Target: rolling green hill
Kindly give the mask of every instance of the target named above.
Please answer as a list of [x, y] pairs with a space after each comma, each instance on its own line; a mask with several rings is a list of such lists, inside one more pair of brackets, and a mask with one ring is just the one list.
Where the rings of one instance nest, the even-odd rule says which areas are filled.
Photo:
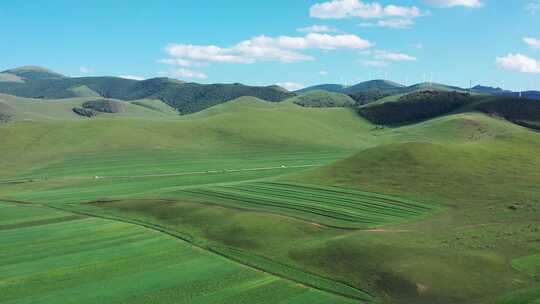
[[49, 99], [71, 98], [75, 97], [100, 96], [105, 98], [131, 101], [141, 99], [159, 99], [176, 109], [181, 114], [193, 113], [218, 104], [244, 96], [251, 96], [273, 102], [280, 101], [295, 95], [275, 86], [256, 87], [239, 84], [211, 84], [207, 85], [194, 83], [188, 83], [166, 78], [157, 78], [139, 81], [113, 77], [90, 77], [68, 78], [41, 68], [33, 67], [25, 67], [6, 71], [4, 72], [24, 78], [24, 82], [0, 82], [0, 92], [21, 97]]
[[14, 75], [26, 81], [30, 80], [47, 79], [56, 79], [65, 78], [65, 76], [47, 69], [41, 67], [35, 66], [23, 66], [17, 68], [6, 70], [0, 73], [2, 73]]
[[[392, 303], [495, 303], [497, 298], [515, 287], [510, 278], [521, 281], [524, 274], [507, 270], [509, 259], [540, 251], [538, 246], [529, 242], [540, 226], [537, 220], [540, 193], [536, 185], [540, 180], [538, 153], [529, 153], [540, 148], [540, 138], [537, 133], [478, 113], [446, 116], [422, 123], [384, 131], [403, 142], [394, 141], [364, 150], [353, 156], [322, 168], [317, 168], [284, 178], [289, 181], [357, 188], [375, 192], [381, 192], [423, 201], [435, 201], [449, 208], [447, 212], [419, 223], [394, 226], [386, 234], [383, 230], [374, 236], [360, 233], [327, 244], [315, 245], [309, 250], [299, 250], [298, 260], [313, 259], [313, 264], [341, 260], [328, 265], [328, 269], [355, 269], [360, 273], [370, 272], [374, 285], [383, 277], [392, 282], [380, 286], [393, 299]], [[523, 282], [521, 288], [535, 285]]]
[[[0, 124], [0, 199], [12, 201], [0, 205], [0, 238], [10, 242], [9, 255], [0, 255], [0, 281], [6, 282], [9, 299], [19, 299], [31, 287], [31, 300], [54, 300], [67, 294], [81, 302], [95, 301], [92, 294], [113, 301], [134, 301], [177, 302], [187, 293], [201, 303], [254, 301], [274, 303], [277, 296], [287, 303], [348, 303], [352, 302], [414, 304], [451, 303], [491, 304], [523, 297], [534, 298], [538, 284], [531, 272], [536, 271], [540, 225], [539, 158], [540, 139], [538, 133], [508, 121], [535, 123], [537, 107], [531, 102], [520, 103], [487, 96], [472, 96], [462, 105], [461, 93], [419, 92], [394, 97], [402, 112], [430, 109], [431, 103], [458, 99], [460, 106], [425, 116], [422, 120], [392, 127], [380, 127], [359, 116], [356, 109], [336, 107], [303, 107], [294, 103], [298, 96], [283, 102], [268, 102], [248, 95], [180, 117], [170, 105], [157, 99], [125, 101], [93, 96], [55, 100], [29, 99], [0, 94], [0, 112], [11, 115], [10, 122]], [[122, 107], [119, 113], [103, 113], [89, 119], [74, 114], [72, 109], [97, 100], [96, 109], [107, 104], [104, 99]], [[147, 84], [152, 97], [177, 86], [200, 86], [161, 79], [135, 82], [137, 87]], [[314, 92], [303, 96], [325, 96], [315, 104], [322, 105], [340, 95]], [[107, 88], [111, 93], [129, 89], [120, 86]], [[109, 289], [95, 289], [104, 278]], [[380, 102], [360, 109], [385, 105]], [[172, 244], [171, 235], [182, 240]], [[103, 93], [88, 84], [90, 91]], [[427, 107], [415, 105], [426, 100]], [[33, 242], [42, 235], [44, 242]], [[24, 244], [34, 244], [34, 251]], [[59, 258], [67, 254], [74, 259]]]

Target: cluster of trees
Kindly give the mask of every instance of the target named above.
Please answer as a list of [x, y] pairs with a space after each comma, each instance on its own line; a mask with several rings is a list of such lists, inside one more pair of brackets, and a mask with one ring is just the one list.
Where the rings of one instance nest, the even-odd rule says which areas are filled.
[[360, 108], [360, 114], [371, 122], [382, 125], [397, 125], [416, 122], [428, 119], [449, 113], [472, 101], [471, 95], [467, 93], [434, 91], [419, 91], [400, 97], [397, 101], [371, 105]]
[[123, 106], [121, 102], [110, 100], [105, 99], [96, 100], [88, 101], [82, 104], [82, 107], [77, 107], [72, 109], [74, 113], [75, 113], [81, 116], [88, 117], [92, 117], [96, 116], [101, 113], [118, 113], [123, 111]]
[[512, 122], [532, 128], [540, 129], [540, 101], [535, 100], [511, 97], [500, 97], [478, 105], [477, 104], [476, 109], [485, 113], [502, 117]]
[[93, 110], [97, 112], [108, 113], [117, 113], [122, 112], [123, 108], [122, 104], [119, 102], [111, 100], [103, 99], [99, 99], [101, 100], [94, 100], [85, 102], [82, 106], [83, 108]]
[[365, 105], [386, 97], [391, 96], [391, 94], [382, 90], [370, 90], [368, 91], [360, 92], [356, 92], [348, 95], [355, 101], [357, 105]]
[[5, 123], [10, 121], [11, 119], [11, 115], [4, 113], [0, 113], [0, 123]]
[[328, 92], [326, 91], [313, 91], [293, 98], [294, 103], [304, 107], [351, 107], [355, 105], [355, 101], [350, 97], [344, 94]]
[[75, 114], [86, 117], [93, 117], [99, 114], [95, 111], [90, 109], [76, 107], [71, 110], [75, 113]]

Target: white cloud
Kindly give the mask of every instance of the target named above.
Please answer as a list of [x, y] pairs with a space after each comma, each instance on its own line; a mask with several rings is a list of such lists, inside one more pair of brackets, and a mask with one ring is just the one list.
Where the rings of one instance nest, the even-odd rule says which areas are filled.
[[143, 77], [138, 76], [134, 75], [122, 75], [118, 76], [118, 77], [126, 79], [135, 80], [142, 81], [140, 80], [145, 80], [145, 78]]
[[244, 58], [238, 55], [232, 54], [226, 49], [221, 48], [213, 45], [202, 45], [204, 46], [185, 44], [171, 44], [166, 47], [165, 51], [170, 55], [176, 57], [181, 57], [188, 58], [192, 60], [220, 62], [250, 63], [254, 61], [247, 58]]
[[156, 62], [169, 65], [177, 65], [185, 67], [189, 67], [193, 65], [193, 62], [192, 62], [188, 60], [177, 58], [169, 58], [165, 59], [161, 59]]
[[520, 72], [527, 73], [540, 74], [540, 61], [534, 59], [521, 54], [509, 54], [504, 57], [497, 57], [496, 62], [499, 67], [503, 69], [514, 71], [518, 71]]
[[195, 71], [188, 69], [182, 68], [180, 69], [172, 69], [165, 72], [161, 72], [162, 75], [167, 76], [178, 78], [189, 78], [206, 79], [207, 75], [201, 72]]
[[414, 21], [411, 19], [404, 19], [397, 18], [393, 19], [387, 19], [379, 20], [376, 22], [365, 22], [358, 24], [361, 27], [382, 27], [396, 29], [409, 29], [414, 25]]
[[531, 13], [533, 15], [537, 15], [535, 14], [540, 13], [540, 0], [536, 0], [529, 3], [525, 6], [525, 9]]
[[323, 76], [327, 75], [329, 73], [325, 70], [321, 70], [320, 72], [319, 70], [319, 74]]
[[367, 3], [357, 0], [333, 0], [331, 1], [316, 4], [310, 7], [310, 16], [315, 18], [326, 19], [338, 19], [356, 17], [367, 19], [370, 18], [384, 18], [391, 17], [414, 18], [422, 16], [423, 14], [420, 9], [414, 6], [412, 7], [406, 7], [394, 5], [390, 5], [384, 6], [377, 2]]
[[161, 60], [160, 62], [170, 64], [185, 64], [192, 61], [200, 62], [237, 63], [248, 64], [253, 63], [259, 60], [275, 60], [283, 62], [292, 62], [313, 60], [314, 58], [299, 52], [300, 50], [313, 49], [335, 50], [338, 49], [365, 49], [374, 45], [372, 43], [357, 36], [349, 34], [335, 35], [316, 33], [310, 33], [302, 37], [281, 36], [277, 37], [259, 36], [241, 42], [231, 47], [223, 48], [212, 45], [169, 44], [164, 50], [174, 58]]
[[420, 17], [424, 15], [420, 10], [419, 8], [412, 6], [414, 7], [405, 7], [393, 5], [388, 5], [384, 7], [384, 15], [388, 17], [394, 17], [411, 18], [415, 18]]
[[368, 67], [384, 67], [388, 66], [388, 63], [384, 61], [378, 60], [359, 60], [361, 61], [357, 61], [362, 65]]
[[288, 82], [280, 82], [282, 83], [277, 83], [277, 85], [286, 89], [289, 91], [294, 91], [299, 90], [306, 87], [303, 85], [298, 83]]
[[378, 60], [399, 61], [417, 61], [417, 58], [403, 53], [396, 53], [385, 51], [378, 50], [374, 52], [374, 58]]
[[538, 39], [528, 37], [523, 39], [525, 43], [526, 43], [530, 46], [534, 48], [540, 49], [540, 40]]
[[88, 74], [93, 72], [93, 70], [87, 67], [81, 66], [79, 69], [80, 72], [84, 74]]
[[422, 43], [412, 43], [408, 45], [410, 46], [410, 47], [418, 49], [422, 49], [424, 47]]
[[465, 7], [474, 8], [483, 6], [483, 3], [479, 0], [425, 0], [425, 2], [431, 5], [439, 7], [452, 7], [461, 6]]
[[316, 33], [333, 32], [337, 32], [339, 31], [335, 28], [330, 26], [322, 25], [310, 25], [312, 26], [297, 28], [298, 33], [299, 32], [310, 33]]
[[414, 24], [414, 21], [410, 19], [389, 19], [385, 20], [380, 20], [377, 22], [377, 26], [382, 27], [392, 28], [399, 29], [407, 29], [411, 28]]

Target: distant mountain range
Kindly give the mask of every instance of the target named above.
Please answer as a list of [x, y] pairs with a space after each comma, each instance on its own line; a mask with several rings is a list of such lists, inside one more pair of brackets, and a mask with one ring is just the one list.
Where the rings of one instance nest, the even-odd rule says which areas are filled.
[[[419, 91], [468, 92], [501, 96], [518, 97], [520, 93], [484, 86], [477, 86], [470, 90], [438, 83], [422, 83], [409, 86], [386, 80], [372, 80], [349, 86], [337, 84], [322, 84], [302, 89], [295, 92], [290, 92], [279, 86], [250, 86], [237, 83], [231, 84], [202, 84], [186, 82], [168, 78], [154, 78], [141, 81], [108, 76], [96, 77], [68, 77], [41, 67], [33, 66], [25, 66], [0, 72], [0, 93], [29, 98], [54, 99], [80, 97], [108, 98], [128, 101], [142, 99], [159, 99], [175, 109], [181, 114], [194, 113], [215, 105], [244, 96], [251, 96], [272, 102], [278, 102], [302, 94], [318, 91], [324, 91], [348, 95], [353, 98], [358, 105], [367, 104], [388, 96], [406, 94]], [[521, 97], [540, 100], [540, 92], [536, 91], [521, 92]], [[325, 104], [318, 100], [316, 104]]]
[[540, 100], [540, 91], [531, 91], [515, 92], [507, 90], [500, 88], [491, 87], [487, 86], [482, 86], [478, 85], [474, 87], [473, 86], [473, 91], [479, 93], [494, 95], [501, 96], [518, 97], [521, 95], [522, 98], [524, 98]]
[[[372, 80], [370, 81], [362, 82], [352, 86], [347, 86], [336, 84], [325, 84], [308, 87], [294, 92], [299, 93], [304, 93], [321, 90], [337, 93], [341, 93], [349, 95], [353, 95], [361, 93], [378, 92], [387, 95], [405, 94], [424, 90], [428, 90], [448, 92], [452, 91], [461, 92], [471, 92], [481, 94], [486, 94], [500, 96], [519, 97], [520, 93], [502, 89], [486, 86], [477, 85], [470, 90], [454, 86], [436, 83], [421, 83], [409, 86], [405, 86], [388, 80]], [[540, 100], [540, 91], [525, 91], [520, 94], [524, 98], [535, 99]]]

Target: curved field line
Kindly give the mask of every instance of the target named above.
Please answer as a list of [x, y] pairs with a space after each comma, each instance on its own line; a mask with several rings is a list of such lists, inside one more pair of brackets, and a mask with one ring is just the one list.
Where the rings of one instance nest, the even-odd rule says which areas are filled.
[[364, 191], [348, 188], [335, 186], [327, 187], [316, 187], [308, 185], [294, 183], [288, 184], [273, 182], [258, 182], [265, 184], [274, 184], [287, 187], [300, 187], [313, 190], [329, 192], [337, 194], [347, 193], [350, 194], [357, 194], [361, 195], [374, 197], [382, 199], [398, 204], [406, 205], [412, 207], [410, 208], [415, 208], [427, 210], [433, 210], [437, 208], [428, 204], [423, 203], [407, 199], [399, 198], [377, 193]]
[[[348, 207], [354, 210], [366, 210], [358, 207], [360, 205], [372, 209], [377, 209], [383, 212], [386, 211], [390, 213], [381, 213], [388, 216], [402, 217], [400, 213], [407, 213], [412, 216], [420, 214], [419, 212], [405, 209], [399, 206], [388, 204], [383, 204], [355, 197], [348, 197], [328, 196], [312, 192], [283, 189], [266, 188], [263, 186], [257, 186], [249, 185], [248, 187], [240, 188], [237, 186], [228, 186], [222, 188], [230, 188], [248, 192], [260, 192], [269, 194], [274, 196], [287, 197], [291, 197], [306, 200], [311, 200], [322, 203], [338, 205], [344, 207]], [[313, 198], [305, 199], [297, 194], [304, 193]], [[332, 199], [334, 200], [331, 202], [321, 198]], [[380, 213], [375, 211], [367, 210], [365, 211], [376, 213]], [[288, 194], [279, 194], [279, 192], [284, 192]], [[250, 190], [250, 188], [255, 188], [254, 190]]]
[[330, 191], [324, 188], [310, 188], [302, 186], [280, 184], [277, 188], [275, 184], [266, 182], [258, 182], [248, 185], [251, 187], [265, 187], [268, 189], [292, 192], [299, 192], [308, 194], [316, 192], [323, 192], [321, 193], [317, 193], [317, 196], [324, 197], [331, 199], [342, 198], [344, 194], [346, 194], [356, 201], [366, 202], [372, 204], [376, 204], [382, 206], [388, 206], [414, 212], [421, 211], [425, 206], [415, 206], [407, 204], [397, 200], [382, 199], [376, 196], [365, 194], [334, 191]]
[[[376, 224], [376, 222], [368, 221], [362, 221], [362, 219], [344, 215], [333, 216], [323, 212], [327, 210], [318, 210], [322, 212], [314, 212], [312, 208], [301, 208], [304, 206], [296, 206], [294, 205], [288, 208], [287, 208], [282, 204], [278, 202], [267, 200], [264, 202], [255, 202], [244, 197], [236, 195], [229, 195], [222, 193], [208, 193], [211, 191], [205, 190], [198, 191], [194, 190], [184, 190], [183, 192], [197, 195], [202, 196], [211, 197], [213, 196], [219, 198], [235, 201], [247, 203], [253, 205], [262, 205], [276, 207], [282, 209], [290, 209], [305, 213], [318, 215], [323, 217], [323, 218], [327, 217], [332, 218], [338, 220], [354, 222], [360, 222], [368, 224]], [[252, 209], [257, 210], [256, 207]], [[286, 213], [283, 214], [287, 215]]]
[[[284, 206], [291, 205], [298, 205], [320, 210], [324, 210], [336, 214], [348, 215], [357, 218], [371, 218], [380, 222], [384, 222], [384, 219], [389, 217], [402, 218], [398, 216], [395, 216], [373, 210], [368, 206], [363, 206], [364, 208], [357, 207], [355, 208], [332, 208], [332, 205], [341, 205], [334, 202], [334, 203], [314, 199], [310, 200], [305, 199], [296, 195], [282, 195], [275, 193], [262, 193], [247, 189], [234, 189], [238, 192], [234, 192], [248, 197], [256, 197], [263, 200], [274, 201], [283, 204]], [[267, 196], [271, 194], [272, 200]], [[315, 203], [320, 203], [324, 205], [322, 206]]]

